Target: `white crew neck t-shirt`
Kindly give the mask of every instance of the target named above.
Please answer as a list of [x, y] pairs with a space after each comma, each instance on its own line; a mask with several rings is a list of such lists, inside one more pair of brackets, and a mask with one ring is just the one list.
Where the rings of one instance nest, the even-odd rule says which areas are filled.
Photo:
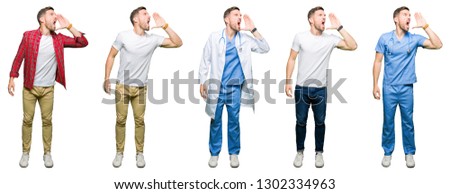
[[120, 84], [131, 86], [136, 86], [141, 87], [146, 85], [147, 83], [149, 69], [152, 56], [155, 49], [161, 45], [165, 38], [163, 36], [152, 34], [146, 33], [142, 36], [137, 34], [132, 30], [124, 31], [119, 33], [116, 39], [113, 44], [113, 47], [119, 51], [120, 51], [120, 65], [117, 78]]
[[342, 39], [336, 35], [323, 33], [319, 36], [314, 35], [309, 31], [301, 32], [296, 34], [292, 45], [292, 49], [297, 52], [299, 52], [298, 57], [298, 69], [297, 80], [296, 84], [303, 87], [327, 87], [327, 71], [329, 64], [330, 56], [332, 51]]
[[40, 41], [38, 55], [36, 65], [36, 69], [34, 82], [34, 86], [43, 87], [47, 87], [54, 86], [55, 82], [57, 66], [56, 57], [54, 48], [53, 44], [53, 40], [51, 35], [42, 35]]

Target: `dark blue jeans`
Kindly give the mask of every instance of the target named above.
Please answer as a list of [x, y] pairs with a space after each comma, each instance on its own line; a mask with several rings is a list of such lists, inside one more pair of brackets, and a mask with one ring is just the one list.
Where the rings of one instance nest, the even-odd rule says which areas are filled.
[[307, 121], [309, 108], [311, 105], [314, 114], [315, 128], [315, 152], [323, 152], [325, 133], [325, 118], [326, 114], [327, 94], [327, 88], [325, 87], [320, 88], [306, 87], [296, 86], [294, 96], [295, 94], [296, 108], [296, 137], [297, 151], [304, 150], [304, 144], [306, 135], [306, 131]]

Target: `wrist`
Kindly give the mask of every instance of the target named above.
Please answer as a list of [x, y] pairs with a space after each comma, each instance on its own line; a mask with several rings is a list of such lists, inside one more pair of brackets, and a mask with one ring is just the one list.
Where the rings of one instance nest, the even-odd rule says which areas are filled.
[[66, 27], [68, 31], [69, 30], [72, 28], [72, 24], [71, 23]]
[[429, 24], [426, 24], [422, 27], [424, 31], [425, 30], [429, 27]]
[[292, 85], [293, 81], [291, 78], [287, 78], [286, 81], [287, 86], [288, 85]]
[[165, 23], [162, 27], [163, 30], [166, 30], [168, 27], [169, 26], [168, 23]]
[[250, 32], [253, 33], [257, 31], [257, 28], [255, 27], [251, 29]]
[[338, 32], [343, 29], [343, 25], [340, 25], [337, 29]]

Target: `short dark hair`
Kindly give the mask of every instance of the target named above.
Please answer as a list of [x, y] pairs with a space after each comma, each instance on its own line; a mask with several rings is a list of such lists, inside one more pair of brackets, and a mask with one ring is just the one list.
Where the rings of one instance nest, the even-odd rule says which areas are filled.
[[48, 7], [45, 7], [40, 10], [39, 11], [37, 15], [37, 20], [39, 24], [41, 24], [40, 19], [48, 10], [53, 10], [54, 12], [54, 8], [50, 6], [46, 6]]
[[237, 6], [233, 6], [225, 10], [223, 17], [225, 19], [232, 11], [236, 10], [240, 11], [240, 10]]
[[316, 11], [320, 10], [324, 11], [324, 8], [320, 6], [317, 6], [315, 7], [310, 10], [309, 11], [307, 16], [308, 22], [309, 20], [313, 15]]
[[143, 6], [141, 6], [137, 8], [132, 11], [130, 15], [130, 20], [132, 24], [133, 26], [134, 24], [133, 18], [140, 12], [138, 11], [145, 10], [147, 9]]
[[[406, 10], [410, 11], [409, 10], [409, 8], [405, 6], [404, 6], [397, 8], [393, 13], [393, 18], [394, 18], [399, 15], [401, 11]], [[394, 23], [397, 23], [395, 21], [394, 19]]]
[[397, 8], [393, 13], [393, 18], [394, 18], [399, 15], [400, 12], [404, 10], [408, 10], [409, 12], [409, 8], [405, 6], [404, 6]]

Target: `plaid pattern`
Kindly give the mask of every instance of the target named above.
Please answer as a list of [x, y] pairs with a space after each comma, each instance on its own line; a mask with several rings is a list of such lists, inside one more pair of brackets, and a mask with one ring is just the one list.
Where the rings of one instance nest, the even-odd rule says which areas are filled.
[[[10, 74], [10, 77], [18, 77], [20, 68], [23, 60], [25, 59], [24, 68], [24, 87], [31, 90], [33, 87], [36, 69], [37, 57], [38, 56], [40, 40], [42, 35], [39, 29], [36, 30], [28, 31], [23, 34], [22, 40], [15, 58], [13, 62]], [[83, 35], [80, 37], [73, 37], [66, 36], [62, 34], [57, 34], [53, 31], [51, 34], [53, 42], [57, 64], [56, 81], [66, 87], [65, 77], [64, 62], [64, 47], [79, 48], [86, 47], [88, 43], [87, 39]]]

